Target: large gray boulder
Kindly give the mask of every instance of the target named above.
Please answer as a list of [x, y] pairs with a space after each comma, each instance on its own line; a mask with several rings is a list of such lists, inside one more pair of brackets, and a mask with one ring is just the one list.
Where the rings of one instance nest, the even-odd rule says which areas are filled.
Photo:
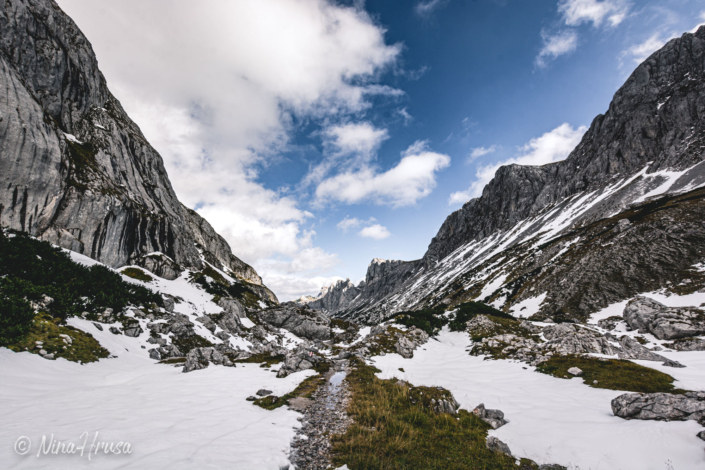
[[507, 455], [512, 456], [511, 452], [507, 444], [497, 438], [493, 436], [489, 436], [486, 441], [486, 446], [490, 451], [502, 453]]
[[629, 393], [621, 395], [612, 400], [611, 405], [614, 415], [626, 419], [677, 421], [694, 420], [705, 426], [705, 392], [688, 392], [684, 394], [654, 393], [649, 394], [643, 393]]
[[627, 303], [623, 313], [624, 319], [629, 327], [642, 333], [650, 333], [662, 340], [670, 340], [697, 336], [705, 334], [705, 311], [695, 307], [668, 307], [661, 303], [647, 297], [639, 296]]
[[605, 337], [598, 333], [569, 323], [562, 323], [554, 326], [548, 326], [543, 329], [543, 335], [548, 341], [543, 347], [544, 349], [551, 350], [560, 355], [581, 354], [597, 353], [598, 354], [613, 355], [617, 353], [618, 349], [609, 342]]
[[296, 350], [287, 355], [277, 374], [279, 378], [285, 377], [293, 373], [305, 370], [312, 369], [315, 365], [323, 360], [315, 350], [307, 348], [297, 348]]
[[232, 367], [234, 367], [234, 365], [227, 356], [225, 356], [215, 348], [211, 347], [204, 347], [200, 348], [194, 348], [187, 354], [183, 372], [186, 373], [195, 370], [206, 369], [210, 363]]
[[663, 344], [663, 346], [679, 351], [705, 351], [705, 339], [699, 338], [686, 338], [669, 343]]
[[286, 302], [275, 308], [260, 311], [256, 314], [260, 320], [273, 326], [287, 330], [302, 338], [313, 340], [327, 340], [331, 338], [330, 320], [328, 316], [319, 311], [310, 309], [306, 306], [299, 306], [292, 302]]

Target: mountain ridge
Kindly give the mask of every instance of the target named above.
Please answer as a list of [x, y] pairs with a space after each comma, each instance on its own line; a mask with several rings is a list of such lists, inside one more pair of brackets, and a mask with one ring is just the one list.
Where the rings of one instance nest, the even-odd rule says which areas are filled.
[[[470, 200], [446, 218], [421, 261], [404, 281], [391, 272], [387, 282], [390, 294], [379, 298], [368, 294], [362, 285], [356, 302], [342, 302], [328, 311], [344, 318], [375, 323], [399, 311], [419, 309], [441, 303], [451, 305], [468, 299], [485, 300], [506, 311], [545, 292], [540, 313], [544, 318], [559, 315], [580, 319], [616, 301], [635, 295], [639, 289], [658, 289], [696, 276], [683, 264], [687, 259], [691, 266], [703, 260], [697, 245], [704, 238], [700, 225], [691, 227], [688, 220], [679, 219], [680, 227], [660, 227], [659, 232], [683, 231], [657, 247], [643, 224], [653, 229], [664, 221], [655, 220], [666, 212], [654, 215], [644, 208], [653, 198], [695, 190], [705, 182], [705, 152], [705, 26], [672, 40], [640, 64], [616, 93], [606, 112], [595, 117], [585, 135], [566, 160], [541, 166], [508, 165], [500, 167], [480, 197]], [[607, 268], [611, 261], [593, 260], [593, 265], [605, 265], [605, 270], [622, 281], [611, 281], [574, 258], [575, 265], [593, 273], [588, 283], [566, 289], [560, 287], [561, 278], [539, 286], [547, 278], [557, 276], [559, 260], [592, 242], [585, 237], [609, 238], [590, 231], [597, 228], [618, 235], [629, 230], [631, 211], [650, 213], [630, 228], [639, 228], [639, 242], [651, 247], [651, 252]], [[674, 200], [663, 204], [669, 210], [698, 217], [702, 210]], [[652, 259], [654, 267], [641, 266], [644, 259]], [[573, 244], [562, 238], [575, 233]], [[645, 280], [652, 275], [662, 276], [655, 282]], [[570, 290], [571, 301], [559, 291]], [[627, 281], [630, 270], [640, 273]], [[580, 278], [582, 273], [570, 271], [571, 277]], [[640, 251], [626, 247], [626, 254]], [[616, 229], [622, 218], [628, 221]]]

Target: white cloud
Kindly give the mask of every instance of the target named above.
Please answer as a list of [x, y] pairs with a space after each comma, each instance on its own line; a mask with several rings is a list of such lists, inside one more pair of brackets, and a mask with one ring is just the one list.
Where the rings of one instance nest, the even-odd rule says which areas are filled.
[[337, 228], [345, 233], [347, 233], [351, 228], [355, 228], [361, 225], [366, 224], [371, 224], [377, 221], [374, 217], [370, 217], [367, 221], [361, 220], [357, 218], [349, 218], [347, 215], [344, 219], [339, 222], [336, 226]]
[[702, 11], [698, 17], [698, 21], [702, 21], [701, 22], [697, 24], [694, 28], [689, 31], [691, 33], [695, 33], [700, 27], [705, 25], [705, 11]]
[[420, 16], [427, 16], [431, 14], [440, 7], [445, 5], [450, 0], [428, 0], [424, 1], [420, 1], [415, 7], [415, 12]]
[[562, 16], [566, 25], [575, 26], [585, 23], [592, 22], [595, 27], [600, 26], [606, 19], [609, 26], [616, 26], [624, 20], [629, 10], [631, 5], [625, 1], [619, 0], [561, 0], [558, 5], [558, 9]]
[[472, 149], [468, 157], [467, 162], [471, 162], [480, 157], [494, 152], [496, 151], [496, 145], [493, 145], [489, 147], [477, 147]]
[[360, 236], [367, 238], [372, 238], [376, 240], [379, 240], [387, 238], [392, 235], [387, 228], [379, 224], [376, 224], [363, 228], [359, 233]]
[[536, 59], [536, 64], [540, 67], [545, 67], [547, 64], [547, 60], [551, 60], [574, 51], [577, 47], [577, 33], [573, 30], [566, 30], [553, 34], [549, 34], [544, 31], [541, 32], [543, 46]]
[[316, 200], [320, 205], [329, 202], [340, 202], [350, 204], [366, 201], [398, 207], [416, 204], [418, 200], [430, 194], [435, 185], [435, 173], [450, 164], [450, 157], [430, 151], [426, 142], [418, 141], [402, 153], [402, 158], [396, 166], [384, 172], [380, 172], [376, 166], [363, 164], [340, 173], [322, 181], [316, 188]]
[[462, 204], [473, 198], [480, 196], [485, 186], [493, 179], [497, 169], [501, 166], [510, 164], [531, 165], [543, 165], [564, 160], [577, 145], [588, 127], [583, 126], [573, 129], [569, 124], [565, 123], [551, 131], [531, 140], [519, 149], [519, 155], [506, 161], [490, 165], [477, 167], [476, 179], [467, 190], [452, 193], [449, 199], [449, 205]]
[[643, 42], [633, 46], [623, 53], [623, 55], [631, 56], [635, 63], [640, 64], [654, 52], [662, 47], [667, 41], [662, 39], [660, 33], [655, 33]]
[[[196, 207], [230, 243], [235, 254], [261, 270], [269, 258], [289, 260], [284, 273], [317, 260], [321, 266], [330, 266], [333, 255], [320, 253], [312, 257], [312, 234], [303, 228], [312, 215], [298, 208], [295, 200], [263, 186], [258, 180], [259, 171], [287, 145], [292, 129], [292, 117], [337, 120], [370, 107], [370, 95], [398, 96], [401, 91], [374, 83], [380, 72], [395, 63], [402, 46], [385, 44], [383, 29], [361, 8], [343, 6], [327, 0], [240, 0], [236, 2], [171, 0], [125, 0], [118, 2], [87, 0], [58, 0], [61, 5], [90, 39], [112, 91], [161, 155], [179, 199], [188, 207]], [[268, 285], [277, 273], [268, 269], [263, 276]]]

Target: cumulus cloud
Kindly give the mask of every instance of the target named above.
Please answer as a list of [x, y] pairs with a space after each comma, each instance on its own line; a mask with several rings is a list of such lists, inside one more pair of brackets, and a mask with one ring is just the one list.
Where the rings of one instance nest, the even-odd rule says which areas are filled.
[[338, 229], [346, 233], [352, 228], [355, 228], [361, 225], [362, 221], [356, 218], [350, 218], [347, 216], [336, 225]]
[[377, 204], [398, 207], [411, 205], [431, 193], [436, 184], [435, 177], [436, 172], [450, 165], [450, 157], [429, 150], [427, 142], [417, 141], [402, 153], [402, 158], [396, 166], [386, 171], [382, 171], [376, 166], [365, 162], [323, 180], [317, 187], [315, 193], [317, 203], [338, 202], [350, 204], [370, 201]]
[[616, 26], [624, 20], [630, 8], [630, 4], [625, 1], [619, 0], [561, 0], [558, 5], [558, 9], [566, 24], [570, 26], [575, 26], [585, 23], [591, 22], [597, 28], [605, 22], [611, 26]]
[[573, 30], [565, 30], [554, 34], [550, 34], [545, 31], [541, 31], [543, 45], [541, 50], [536, 58], [536, 64], [540, 67], [545, 67], [548, 60], [552, 60], [560, 56], [573, 52], [577, 47], [577, 42], [578, 38], [577, 33]]
[[519, 148], [519, 154], [515, 157], [499, 163], [485, 166], [479, 166], [476, 173], [476, 179], [467, 190], [452, 193], [449, 199], [449, 205], [462, 204], [473, 198], [480, 196], [485, 186], [493, 179], [497, 169], [501, 166], [510, 164], [531, 165], [543, 165], [564, 160], [577, 145], [588, 127], [582, 126], [575, 129], [565, 123], [551, 131], [531, 140]]
[[[297, 206], [297, 202], [279, 191], [265, 188], [258, 179], [259, 174], [288, 143], [294, 116], [306, 119], [337, 119], [366, 110], [373, 95], [399, 96], [401, 91], [374, 83], [380, 72], [395, 64], [402, 46], [385, 44], [384, 31], [362, 8], [345, 6], [329, 0], [240, 0], [236, 2], [168, 0], [110, 2], [106, 0], [59, 0], [60, 5], [89, 37], [111, 89], [163, 158], [173, 185], [182, 203], [199, 210], [229, 242], [235, 254], [261, 270], [268, 285], [277, 273], [270, 268], [275, 265], [286, 273], [317, 260], [324, 266], [330, 266], [333, 254], [312, 253], [312, 235], [304, 228], [312, 216]], [[269, 258], [290, 263], [289, 267], [266, 263]]]
[[492, 153], [496, 151], [496, 145], [493, 145], [489, 147], [479, 147], [473, 148], [469, 154], [467, 161], [469, 163], [482, 156]]
[[372, 238], [376, 240], [379, 240], [387, 238], [392, 235], [387, 228], [379, 224], [376, 224], [363, 228], [359, 233], [360, 236], [367, 238]]

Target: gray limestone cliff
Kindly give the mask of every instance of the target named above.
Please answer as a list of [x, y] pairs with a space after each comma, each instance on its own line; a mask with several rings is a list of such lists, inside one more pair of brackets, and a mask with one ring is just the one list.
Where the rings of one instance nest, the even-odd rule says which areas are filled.
[[163, 277], [174, 278], [185, 268], [203, 269], [204, 260], [242, 280], [257, 286], [260, 292], [276, 302], [276, 296], [264, 287], [255, 270], [233, 255], [226, 241], [200, 216], [180, 203], [172, 187], [161, 158], [109, 90], [90, 43], [70, 18], [52, 0], [9, 0], [0, 4], [0, 224], [32, 235], [88, 256], [112, 267], [134, 264], [142, 266]]

